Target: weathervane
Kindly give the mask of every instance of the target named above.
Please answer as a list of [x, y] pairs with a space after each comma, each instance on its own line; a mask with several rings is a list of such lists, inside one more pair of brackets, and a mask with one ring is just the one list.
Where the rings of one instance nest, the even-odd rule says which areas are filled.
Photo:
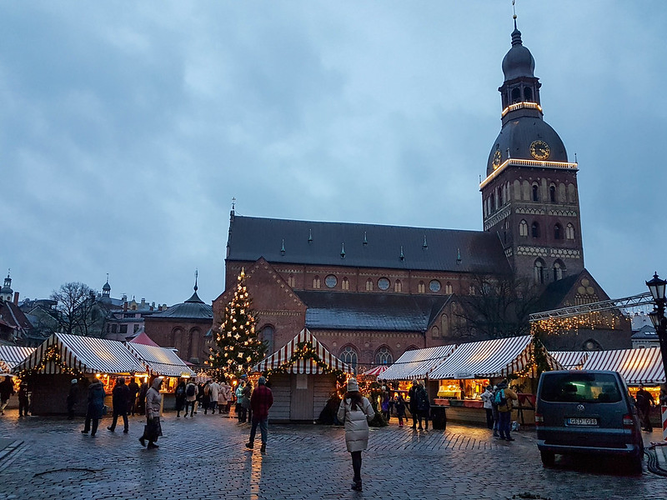
[[236, 198], [234, 196], [232, 199], [232, 211], [236, 210], [235, 209]]
[[516, 30], [516, 18], [517, 20], [516, 10], [515, 6], [516, 0], [512, 0], [512, 6], [513, 14], [514, 26]]

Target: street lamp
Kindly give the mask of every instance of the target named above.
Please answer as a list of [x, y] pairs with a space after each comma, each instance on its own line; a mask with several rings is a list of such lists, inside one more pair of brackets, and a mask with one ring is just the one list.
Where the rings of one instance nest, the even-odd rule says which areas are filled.
[[649, 316], [658, 336], [665, 375], [667, 377], [667, 318], [665, 318], [665, 307], [666, 305], [665, 292], [667, 281], [660, 279], [656, 272], [651, 280], [646, 282], [654, 301], [656, 307], [653, 312], [649, 313]]

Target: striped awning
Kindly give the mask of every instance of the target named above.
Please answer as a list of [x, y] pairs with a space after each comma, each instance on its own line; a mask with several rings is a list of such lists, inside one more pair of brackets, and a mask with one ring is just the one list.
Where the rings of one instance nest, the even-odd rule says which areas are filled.
[[388, 365], [378, 365], [362, 373], [362, 375], [366, 376], [373, 377], [373, 376], [378, 377], [384, 373], [389, 367]]
[[120, 374], [133, 372], [138, 373], [145, 373], [146, 369], [122, 342], [112, 340], [57, 333], [55, 333], [37, 348], [23, 361], [14, 367], [13, 371], [17, 372], [24, 369], [38, 369], [38, 373], [47, 374], [56, 374], [63, 373], [63, 368], [50, 361], [43, 363], [46, 355], [50, 348], [55, 347], [63, 362], [68, 368], [72, 368], [84, 373], [97, 373]]
[[33, 347], [9, 346], [0, 346], [0, 372], [6, 373], [10, 372], [13, 368], [27, 358], [36, 349]]
[[428, 375], [430, 378], [430, 372], [447, 358], [455, 349], [456, 345], [447, 345], [407, 351], [392, 365], [383, 373], [382, 378], [386, 380], [396, 380], [423, 379]]
[[611, 370], [619, 372], [624, 378], [628, 385], [654, 385], [665, 383], [665, 375], [660, 348], [631, 349], [591, 352], [583, 366], [583, 370]]
[[193, 377], [196, 375], [172, 349], [157, 346], [128, 342], [126, 344], [127, 348], [137, 356], [140, 361], [146, 366], [146, 370], [152, 375], [171, 377]]
[[560, 363], [564, 369], [580, 369], [582, 368], [590, 353], [589, 351], [549, 351], [549, 353], [554, 359]]
[[[312, 334], [308, 329], [304, 329], [296, 336], [292, 340], [254, 367], [254, 371], [259, 372], [264, 372], [284, 367], [291, 359], [299, 343], [306, 342], [311, 344], [320, 360], [332, 369], [336, 369], [350, 374], [354, 373], [353, 368], [330, 353]], [[303, 359], [296, 361], [288, 372], [295, 374], [320, 374], [324, 373], [323, 369], [310, 359]]]
[[[532, 347], [532, 335], [497, 339], [461, 344], [456, 349], [447, 359], [430, 373], [429, 378], [438, 380], [451, 379], [467, 379], [501, 377], [523, 370], [531, 364]], [[547, 355], [548, 360], [554, 368], [560, 368], [560, 365]]]

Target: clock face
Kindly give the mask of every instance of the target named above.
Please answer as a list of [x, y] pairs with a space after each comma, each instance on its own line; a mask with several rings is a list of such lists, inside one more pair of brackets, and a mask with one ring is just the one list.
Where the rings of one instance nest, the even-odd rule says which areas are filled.
[[501, 163], [502, 159], [502, 156], [500, 150], [496, 150], [493, 159], [492, 164], [494, 168], [495, 169], [499, 167]]
[[549, 145], [545, 142], [541, 140], [535, 140], [530, 145], [530, 153], [532, 157], [538, 160], [545, 160], [549, 158], [550, 154], [550, 149]]

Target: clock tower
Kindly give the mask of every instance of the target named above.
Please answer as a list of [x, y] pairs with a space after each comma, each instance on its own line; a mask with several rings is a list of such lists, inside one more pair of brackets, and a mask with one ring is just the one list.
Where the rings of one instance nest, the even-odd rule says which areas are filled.
[[534, 74], [535, 61], [529, 50], [522, 45], [521, 32], [517, 29], [515, 17], [511, 46], [502, 63], [505, 83], [499, 88], [502, 103], [501, 130], [493, 144], [487, 162], [486, 177], [480, 185], [482, 196], [484, 230], [497, 233], [502, 243], [505, 254], [517, 276], [529, 279], [538, 285], [545, 285], [581, 271], [584, 267], [577, 180], [578, 163], [569, 162], [564, 144], [554, 129], [544, 121], [540, 95], [541, 84]]

